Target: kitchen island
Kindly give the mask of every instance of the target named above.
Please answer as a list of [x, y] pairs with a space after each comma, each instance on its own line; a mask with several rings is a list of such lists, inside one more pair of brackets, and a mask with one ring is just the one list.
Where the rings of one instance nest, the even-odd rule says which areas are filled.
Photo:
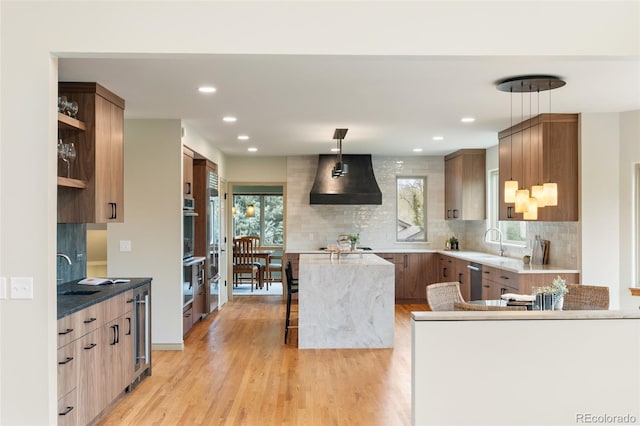
[[327, 253], [321, 254], [301, 254], [299, 268], [299, 318], [298, 343], [300, 349], [317, 348], [393, 348], [394, 329], [395, 266], [374, 254], [352, 253], [332, 257]]

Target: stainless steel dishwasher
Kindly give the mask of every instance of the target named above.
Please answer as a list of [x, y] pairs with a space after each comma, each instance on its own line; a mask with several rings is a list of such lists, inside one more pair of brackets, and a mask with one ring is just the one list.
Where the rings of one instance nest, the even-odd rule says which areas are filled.
[[470, 287], [471, 295], [470, 293], [471, 300], [482, 300], [482, 265], [480, 264], [470, 262], [467, 267], [470, 271]]

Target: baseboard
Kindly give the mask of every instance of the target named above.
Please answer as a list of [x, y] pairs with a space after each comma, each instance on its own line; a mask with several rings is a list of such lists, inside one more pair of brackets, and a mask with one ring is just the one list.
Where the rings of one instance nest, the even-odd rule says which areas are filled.
[[179, 342], [181, 343], [153, 343], [152, 346], [152, 350], [173, 351], [173, 350], [178, 351], [183, 351], [184, 349], [184, 342]]

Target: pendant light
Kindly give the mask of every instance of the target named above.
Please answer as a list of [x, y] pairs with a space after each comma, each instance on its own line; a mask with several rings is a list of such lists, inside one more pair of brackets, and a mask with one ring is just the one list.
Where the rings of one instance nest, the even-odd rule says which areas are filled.
[[[544, 193], [544, 187], [542, 183], [544, 179], [543, 174], [542, 160], [540, 158], [538, 162], [540, 166], [539, 169], [539, 178], [541, 183], [537, 185], [533, 185], [531, 191], [531, 196], [537, 200], [537, 207], [542, 208], [546, 206], [545, 198]], [[538, 87], [537, 92], [537, 116], [539, 117], [540, 113], [539, 112], [540, 107], [539, 96], [540, 91]], [[541, 137], [540, 132], [541, 127], [542, 126], [538, 125], [538, 141], [541, 141]]]
[[[537, 215], [538, 205], [538, 201], [533, 195], [533, 185], [532, 187], [531, 195], [528, 200], [527, 211], [523, 215], [523, 219], [528, 220], [537, 220], [538, 214]], [[531, 91], [529, 91], [529, 105], [530, 121], [532, 118], [531, 109]], [[532, 148], [532, 132], [530, 129], [529, 134], [529, 147]], [[532, 156], [530, 153], [529, 158], [529, 170], [532, 171]]]
[[[515, 207], [516, 213], [524, 213], [528, 211], [528, 206], [531, 202], [531, 210], [536, 210], [535, 216], [537, 217], [537, 208], [548, 206], [557, 206], [558, 202], [558, 190], [557, 183], [551, 182], [545, 182], [541, 185], [533, 185], [531, 189], [531, 196], [529, 196], [529, 190], [522, 187], [516, 191]], [[538, 97], [540, 91], [549, 91], [563, 86], [567, 83], [556, 76], [550, 75], [525, 75], [521, 76], [512, 77], [501, 80], [496, 83], [497, 89], [501, 91], [509, 91], [511, 95], [515, 92], [538, 92]], [[507, 184], [512, 185], [511, 181], [505, 181], [505, 202], [507, 202]], [[534, 214], [533, 211], [527, 214], [528, 218], [533, 218]], [[551, 113], [551, 101], [549, 96], [549, 113]], [[540, 163], [542, 168], [542, 159], [540, 159]], [[530, 200], [535, 198], [535, 203]], [[538, 105], [538, 116], [539, 114], [539, 103]], [[544, 176], [540, 177], [544, 181]]]
[[[528, 211], [529, 198], [530, 198], [529, 190], [523, 187], [523, 185], [521, 182], [520, 189], [516, 190], [515, 211], [517, 213], [524, 213]], [[521, 146], [521, 166], [524, 173], [524, 148], [523, 150], [524, 141], [522, 141]], [[521, 95], [521, 124], [524, 120], [524, 112], [523, 95]], [[524, 92], [524, 88], [521, 88], [520, 92], [523, 93]], [[525, 82], [521, 81], [521, 85], [523, 86]]]
[[245, 217], [255, 217], [255, 208], [253, 204], [248, 204], [245, 213]]
[[[505, 181], [504, 192], [504, 203], [514, 203], [516, 199], [516, 192], [518, 189], [518, 181], [513, 180], [513, 172], [512, 168], [513, 160], [513, 146], [512, 142], [513, 134], [510, 134], [509, 138], [510, 140], [510, 179], [507, 181]], [[513, 125], [513, 112], [512, 108], [513, 100], [513, 88], [510, 88], [510, 118], [511, 128]]]

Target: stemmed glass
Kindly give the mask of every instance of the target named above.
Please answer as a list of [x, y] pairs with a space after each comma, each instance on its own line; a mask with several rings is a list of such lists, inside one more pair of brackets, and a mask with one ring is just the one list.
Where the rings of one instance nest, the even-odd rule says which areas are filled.
[[59, 139], [57, 144], [57, 148], [58, 158], [67, 163], [67, 157], [66, 144], [63, 143], [62, 139]]
[[66, 145], [66, 153], [67, 171], [67, 177], [70, 178], [70, 169], [74, 160], [75, 160], [76, 156], [76, 152], [74, 143], [70, 143]]

